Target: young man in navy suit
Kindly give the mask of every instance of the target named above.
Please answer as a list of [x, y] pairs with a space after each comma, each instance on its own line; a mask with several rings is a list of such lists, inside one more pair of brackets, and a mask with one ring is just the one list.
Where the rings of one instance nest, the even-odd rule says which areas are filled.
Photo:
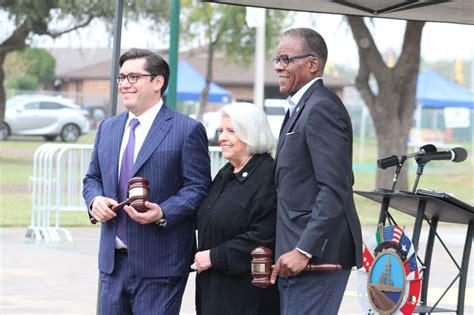
[[[101, 279], [100, 307], [101, 314], [178, 314], [195, 248], [194, 216], [211, 183], [207, 136], [202, 124], [167, 107], [161, 98], [167, 87], [170, 71], [167, 62], [157, 54], [145, 49], [131, 49], [120, 56], [120, 73], [117, 78], [122, 101], [127, 111], [103, 121], [98, 128], [89, 169], [84, 179], [83, 197], [90, 208], [89, 216], [102, 223], [99, 253], [99, 267]], [[141, 176], [149, 180], [148, 211], [141, 213], [129, 205], [114, 213], [110, 208], [127, 198], [127, 183], [130, 177]]]
[[[280, 92], [288, 95], [289, 109], [280, 133], [275, 160], [275, 180], [277, 187], [276, 263], [270, 280], [275, 283], [277, 276], [281, 299], [281, 313], [289, 315], [298, 314], [337, 314], [346, 286], [352, 265], [362, 266], [362, 249], [361, 228], [354, 204], [352, 186], [353, 182], [352, 163], [352, 128], [350, 118], [341, 100], [323, 85], [322, 77], [328, 53], [324, 39], [316, 31], [306, 28], [297, 28], [285, 32], [278, 46], [273, 62], [279, 78]], [[316, 264], [323, 263], [342, 264], [342, 270], [338, 272], [300, 273], [309, 262]]]

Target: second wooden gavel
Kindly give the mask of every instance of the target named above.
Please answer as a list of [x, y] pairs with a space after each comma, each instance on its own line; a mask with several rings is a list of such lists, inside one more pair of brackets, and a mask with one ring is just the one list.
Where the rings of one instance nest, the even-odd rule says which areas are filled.
[[[270, 281], [270, 277], [272, 272], [273, 266], [272, 255], [273, 253], [271, 249], [261, 246], [254, 249], [251, 253], [252, 258], [251, 262], [252, 284], [257, 287], [261, 288], [265, 288], [271, 285]], [[340, 264], [308, 264], [303, 271], [308, 272], [329, 272], [340, 271], [342, 268]]]
[[[126, 205], [129, 205], [136, 209], [139, 212], [145, 212], [148, 210], [145, 206], [145, 202], [148, 201], [148, 188], [149, 182], [143, 177], [134, 177], [129, 180], [128, 185], [128, 198], [120, 203], [110, 208], [115, 212], [122, 208]], [[93, 216], [90, 220], [91, 223], [96, 224], [97, 220]]]

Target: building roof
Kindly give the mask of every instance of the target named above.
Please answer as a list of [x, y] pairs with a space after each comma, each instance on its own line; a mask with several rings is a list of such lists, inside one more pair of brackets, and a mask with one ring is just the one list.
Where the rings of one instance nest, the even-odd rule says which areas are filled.
[[95, 64], [99, 64], [105, 61], [111, 63], [112, 50], [108, 48], [93, 48], [89, 49], [81, 48], [74, 49], [68, 48], [51, 48], [47, 50], [52, 54], [56, 61], [56, 76], [61, 77], [65, 76], [67, 77], [79, 69], [83, 69]]
[[[245, 65], [237, 62], [231, 63], [228, 59], [216, 57], [214, 61], [213, 68], [213, 81], [223, 85], [235, 85], [248, 86], [253, 85], [255, 75], [253, 62], [249, 65]], [[200, 54], [182, 54], [180, 57], [187, 60], [192, 66], [202, 74], [206, 74], [207, 55], [202, 53]], [[265, 62], [265, 84], [278, 86], [278, 77], [275, 72], [274, 67], [270, 59]], [[335, 87], [353, 85], [352, 81], [339, 77], [327, 75], [324, 78], [325, 85]]]
[[[112, 50], [104, 48], [97, 48], [95, 49], [49, 49], [49, 52], [56, 58], [56, 76], [63, 80], [79, 80], [83, 79], [106, 80], [110, 79], [112, 56]], [[227, 59], [217, 55], [214, 59], [213, 70], [213, 82], [227, 86], [231, 85], [238, 86], [253, 86], [254, 78], [254, 68], [253, 63], [247, 66], [236, 62], [233, 63]], [[206, 74], [207, 54], [199, 50], [197, 51], [180, 53], [180, 60], [185, 60], [202, 75]], [[339, 77], [329, 76], [324, 76], [325, 85], [329, 87], [339, 87], [353, 85], [353, 81]], [[278, 78], [274, 71], [274, 67], [269, 59], [265, 64], [265, 84], [278, 86]], [[168, 54], [160, 52], [163, 57], [168, 61]]]

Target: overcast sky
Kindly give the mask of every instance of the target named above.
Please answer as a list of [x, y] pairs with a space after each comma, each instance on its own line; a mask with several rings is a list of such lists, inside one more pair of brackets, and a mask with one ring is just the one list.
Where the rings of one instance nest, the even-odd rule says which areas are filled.
[[[459, 58], [466, 60], [470, 60], [474, 58], [474, 26], [470, 25], [465, 25], [445, 23], [436, 23], [430, 22], [425, 25], [423, 30], [421, 50], [422, 56], [426, 61], [449, 60], [453, 60]], [[336, 63], [340, 62], [350, 64], [353, 53], [357, 59], [357, 49], [349, 26], [340, 15], [318, 14], [315, 23], [315, 29], [319, 31], [326, 40], [329, 48], [329, 55]], [[379, 50], [383, 53], [389, 50], [400, 53], [404, 34], [406, 22], [401, 20], [387, 19], [372, 19], [374, 23], [367, 23], [372, 32]], [[311, 26], [308, 22], [309, 18], [302, 18], [294, 25], [299, 26]], [[304, 13], [302, 16], [310, 14]]]
[[[422, 58], [427, 61], [452, 60], [459, 58], [466, 60], [474, 60], [474, 26], [457, 24], [428, 22], [424, 27], [422, 41]], [[292, 26], [305, 27], [312, 27], [322, 34], [327, 42], [329, 50], [329, 61], [333, 63], [356, 67], [358, 63], [357, 50], [349, 26], [340, 15], [299, 13], [295, 19]], [[47, 36], [35, 37], [33, 45], [43, 47], [80, 47], [84, 48], [103, 47], [111, 47], [112, 43], [111, 35], [100, 22], [95, 22], [90, 27], [83, 29], [79, 32], [69, 33], [54, 41]], [[394, 51], [397, 55], [401, 48], [406, 21], [387, 19], [373, 19], [374, 23], [370, 26], [380, 52]], [[154, 33], [146, 31], [146, 22], [140, 20], [140, 23], [131, 23], [122, 30], [122, 48], [132, 47], [167, 48], [167, 42], [162, 40]]]

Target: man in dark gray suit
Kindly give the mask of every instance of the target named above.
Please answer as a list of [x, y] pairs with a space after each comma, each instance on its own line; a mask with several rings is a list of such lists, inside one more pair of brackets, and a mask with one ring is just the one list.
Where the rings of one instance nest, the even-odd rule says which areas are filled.
[[[352, 266], [362, 264], [362, 249], [361, 228], [354, 204], [352, 187], [353, 183], [352, 162], [352, 128], [350, 118], [341, 100], [323, 85], [322, 77], [327, 57], [327, 48], [324, 40], [314, 29], [298, 28], [285, 32], [278, 46], [273, 62], [279, 78], [280, 92], [288, 95], [289, 109], [281, 130], [277, 148], [275, 164], [275, 179], [278, 189], [278, 209], [276, 237], [276, 261], [271, 280], [274, 284], [277, 276], [281, 299], [281, 314], [337, 314], [348, 280]], [[340, 272], [317, 273], [300, 273], [308, 263], [340, 263], [343, 268]]]
[[[195, 214], [210, 185], [210, 165], [206, 133], [203, 125], [188, 117], [169, 109], [163, 101], [162, 96], [166, 89], [170, 73], [168, 63], [160, 56], [146, 49], [131, 49], [120, 56], [120, 75], [116, 78], [126, 111], [101, 123], [97, 131], [91, 163], [84, 180], [83, 197], [90, 207], [89, 216], [102, 223], [99, 252], [99, 267], [102, 284], [100, 300], [101, 314], [119, 315], [138, 314], [179, 314], [180, 305], [195, 248], [194, 220]], [[129, 205], [116, 213], [110, 208], [127, 199], [127, 183], [130, 177], [143, 176], [149, 181], [149, 202], [144, 204], [149, 210], [141, 214]]]

